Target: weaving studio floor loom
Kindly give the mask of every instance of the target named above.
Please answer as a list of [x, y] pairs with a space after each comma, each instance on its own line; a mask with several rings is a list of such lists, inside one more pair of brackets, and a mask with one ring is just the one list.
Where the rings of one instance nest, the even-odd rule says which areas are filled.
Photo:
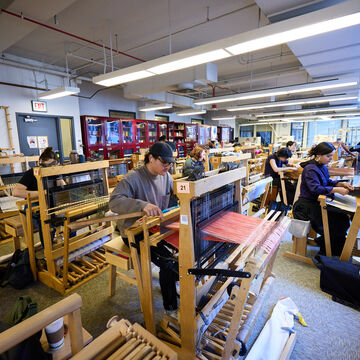
[[[39, 194], [38, 199], [29, 199], [19, 202], [22, 221], [30, 258], [30, 264], [34, 277], [62, 294], [66, 294], [86, 281], [96, 276], [108, 268], [105, 258], [100, 249], [103, 244], [111, 239], [113, 229], [110, 221], [100, 224], [77, 226], [76, 229], [72, 228], [72, 223], [102, 211], [106, 211], [108, 202], [108, 182], [107, 175], [108, 161], [100, 161], [96, 162], [76, 164], [46, 168], [34, 168], [34, 174], [37, 179]], [[33, 216], [39, 212], [44, 244], [45, 265], [40, 268], [36, 265], [35, 252], [33, 244]], [[59, 176], [63, 177], [67, 185], [63, 186], [56, 186], [56, 180]]]
[[[127, 231], [130, 243], [134, 241], [134, 235], [144, 231], [144, 241], [140, 242], [140, 256], [135, 248], [131, 248], [133, 262], [136, 267], [140, 300], [147, 330], [155, 333], [153, 314], [152, 283], [150, 261], [150, 246], [160, 239], [170, 239], [171, 245], [179, 248], [180, 308], [180, 321], [165, 315], [161, 322], [162, 331], [157, 336], [172, 344], [180, 359], [236, 359], [243, 349], [240, 340], [246, 344], [260, 311], [264, 300], [273, 279], [272, 268], [280, 241], [286, 231], [289, 219], [283, 218], [277, 222], [249, 217], [241, 214], [241, 181], [246, 175], [246, 168], [240, 168], [193, 182], [180, 180], [174, 182], [174, 189], [180, 201], [180, 215], [177, 209], [164, 215], [164, 222], [170, 230], [163, 234], [151, 235], [148, 229], [159, 223], [159, 220], [145, 218], [141, 225], [137, 224]], [[258, 295], [250, 291], [251, 281], [261, 273], [265, 273]], [[268, 214], [275, 218], [281, 214]]]
[[[332, 256], [331, 249], [331, 244], [327, 208], [327, 204], [341, 209], [353, 215], [351, 223], [340, 258], [340, 260], [348, 262], [352, 255], [360, 256], [360, 246], [358, 236], [360, 225], [360, 196], [358, 189], [353, 196], [349, 195], [343, 196], [335, 194], [335, 199], [332, 201], [321, 194], [318, 199], [321, 206], [322, 218], [324, 229], [324, 236], [326, 251], [326, 255], [330, 257]], [[358, 175], [354, 178], [355, 186], [359, 186], [360, 179]]]

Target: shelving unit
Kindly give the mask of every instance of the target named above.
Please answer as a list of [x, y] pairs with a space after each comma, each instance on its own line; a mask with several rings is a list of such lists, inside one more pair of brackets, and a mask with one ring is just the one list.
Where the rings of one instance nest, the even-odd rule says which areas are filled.
[[162, 122], [158, 123], [158, 132], [159, 138], [162, 136], [166, 136], [167, 140], [168, 138], [168, 123], [166, 122]]
[[198, 140], [198, 125], [196, 124], [186, 124], [185, 127], [186, 131], [185, 138], [186, 148], [186, 152], [189, 154], [193, 148], [195, 144]]
[[148, 121], [148, 141], [150, 146], [157, 141], [159, 137], [158, 136], [158, 127], [156, 122], [154, 121], [155, 122]]
[[222, 126], [218, 126], [218, 132], [217, 130], [218, 136], [218, 141], [221, 142], [225, 143], [230, 142], [231, 138], [231, 127]]
[[[183, 157], [186, 156], [187, 148], [185, 140], [186, 136], [186, 128], [184, 123], [170, 122], [162, 122], [134, 119], [121, 119], [93, 116], [81, 116], [84, 150], [85, 157], [89, 161], [108, 159], [116, 160], [114, 159], [130, 158], [132, 154], [139, 151], [143, 148], [147, 148], [159, 140], [159, 137], [165, 135], [167, 139], [176, 145], [179, 156]], [[194, 129], [197, 131], [197, 124]]]

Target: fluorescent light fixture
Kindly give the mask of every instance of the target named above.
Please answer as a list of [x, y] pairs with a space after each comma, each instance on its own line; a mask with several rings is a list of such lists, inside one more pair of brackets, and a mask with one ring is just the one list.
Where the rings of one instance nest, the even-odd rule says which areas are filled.
[[346, 116], [346, 117], [353, 116], [360, 116], [360, 112], [350, 112], [348, 113], [343, 113], [333, 114], [329, 114], [333, 117], [337, 117]]
[[256, 120], [259, 122], [278, 121], [282, 120], [284, 121], [291, 122], [296, 121], [301, 122], [305, 120], [311, 120], [327, 118], [328, 120], [329, 116], [313, 115], [315, 116], [292, 117], [277, 118], [263, 119]]
[[208, 52], [197, 55], [187, 57], [177, 60], [168, 62], [164, 64], [149, 68], [148, 71], [157, 74], [162, 74], [186, 68], [195, 66], [201, 64], [226, 58], [231, 56], [229, 53], [222, 49], [212, 51]]
[[145, 62], [109, 73], [97, 76], [93, 78], [93, 82], [99, 84], [106, 86], [111, 86], [177, 70], [186, 68], [211, 61], [215, 61], [236, 55], [270, 47], [276, 45], [325, 33], [360, 24], [360, 4], [359, 0], [349, 0], [336, 5], [259, 28], [223, 39], [218, 40], [173, 54]]
[[108, 86], [112, 86], [121, 84], [153, 76], [156, 75], [145, 70], [129, 72], [126, 67], [126, 69], [122, 69], [109, 73], [102, 75], [97, 76], [93, 78], [93, 82], [99, 85]]
[[51, 90], [39, 93], [37, 97], [39, 99], [48, 100], [62, 97], [79, 93], [80, 89], [77, 87], [70, 87], [64, 86], [66, 87], [61, 87]]
[[342, 101], [353, 100], [357, 99], [357, 96], [351, 96], [340, 95], [336, 96], [326, 96], [322, 97], [312, 98], [293, 100], [282, 101], [266, 103], [261, 103], [250, 105], [244, 105], [226, 108], [227, 111], [243, 111], [257, 109], [286, 106], [309, 104], [321, 103], [332, 102]]
[[236, 116], [226, 116], [222, 117], [212, 117], [212, 120], [216, 121], [219, 120], [235, 120], [236, 118]]
[[195, 115], [205, 114], [206, 112], [206, 110], [199, 110], [193, 109], [191, 110], [183, 110], [185, 111], [176, 112], [176, 114], [180, 116]]
[[152, 105], [141, 107], [138, 108], [139, 111], [145, 111], [143, 112], [150, 111], [165, 109], [168, 109], [173, 107], [173, 105], [171, 104], [160, 104], [156, 105]]
[[340, 80], [336, 79], [338, 80], [333, 80], [290, 86], [271, 89], [255, 91], [245, 93], [228, 95], [224, 96], [215, 97], [193, 101], [195, 105], [205, 105], [209, 104], [229, 102], [267, 97], [285, 95], [297, 93], [302, 93], [320, 90], [340, 88], [345, 87], [349, 87], [358, 85], [358, 82], [354, 80]]
[[[360, 24], [360, 12], [356, 12], [356, 13], [323, 21], [318, 21], [309, 25], [295, 27], [289, 30], [281, 31], [275, 31], [270, 35], [257, 38], [252, 40], [246, 41], [240, 43], [226, 48], [232, 55], [237, 55], [262, 49], [285, 43], [318, 35], [348, 27]], [[301, 19], [301, 16], [297, 17]]]
[[275, 116], [290, 115], [314, 113], [323, 112], [332, 112], [352, 110], [359, 109], [359, 107], [357, 106], [336, 106], [334, 107], [317, 108], [309, 109], [303, 109], [287, 111], [279, 112], [274, 112], [255, 114], [256, 117], [268, 117]]

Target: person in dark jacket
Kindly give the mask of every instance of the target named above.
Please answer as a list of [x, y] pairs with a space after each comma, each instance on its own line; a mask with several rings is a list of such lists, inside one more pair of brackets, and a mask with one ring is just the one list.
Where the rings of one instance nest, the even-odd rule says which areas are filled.
[[[302, 180], [300, 190], [300, 196], [293, 208], [293, 214], [295, 219], [310, 221], [313, 228], [321, 236], [316, 240], [320, 246], [320, 253], [325, 253], [325, 245], [323, 235], [324, 234], [323, 227], [320, 203], [318, 201], [318, 195], [325, 195], [333, 198], [335, 193], [345, 195], [354, 188], [348, 183], [331, 180], [326, 166], [332, 160], [335, 150], [334, 146], [330, 143], [326, 142], [322, 142], [312, 148], [309, 153], [310, 160], [300, 164], [304, 169], [302, 175]], [[346, 234], [350, 224], [349, 217], [345, 212], [332, 206], [327, 206], [332, 255], [336, 256], [340, 256], [346, 238]]]

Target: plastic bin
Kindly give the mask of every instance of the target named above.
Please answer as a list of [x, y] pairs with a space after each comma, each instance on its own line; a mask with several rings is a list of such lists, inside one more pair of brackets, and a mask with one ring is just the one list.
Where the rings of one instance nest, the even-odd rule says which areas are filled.
[[295, 219], [291, 219], [291, 222], [288, 231], [294, 236], [298, 238], [302, 238], [307, 236], [306, 235], [309, 233], [310, 225], [310, 221], [306, 221]]

